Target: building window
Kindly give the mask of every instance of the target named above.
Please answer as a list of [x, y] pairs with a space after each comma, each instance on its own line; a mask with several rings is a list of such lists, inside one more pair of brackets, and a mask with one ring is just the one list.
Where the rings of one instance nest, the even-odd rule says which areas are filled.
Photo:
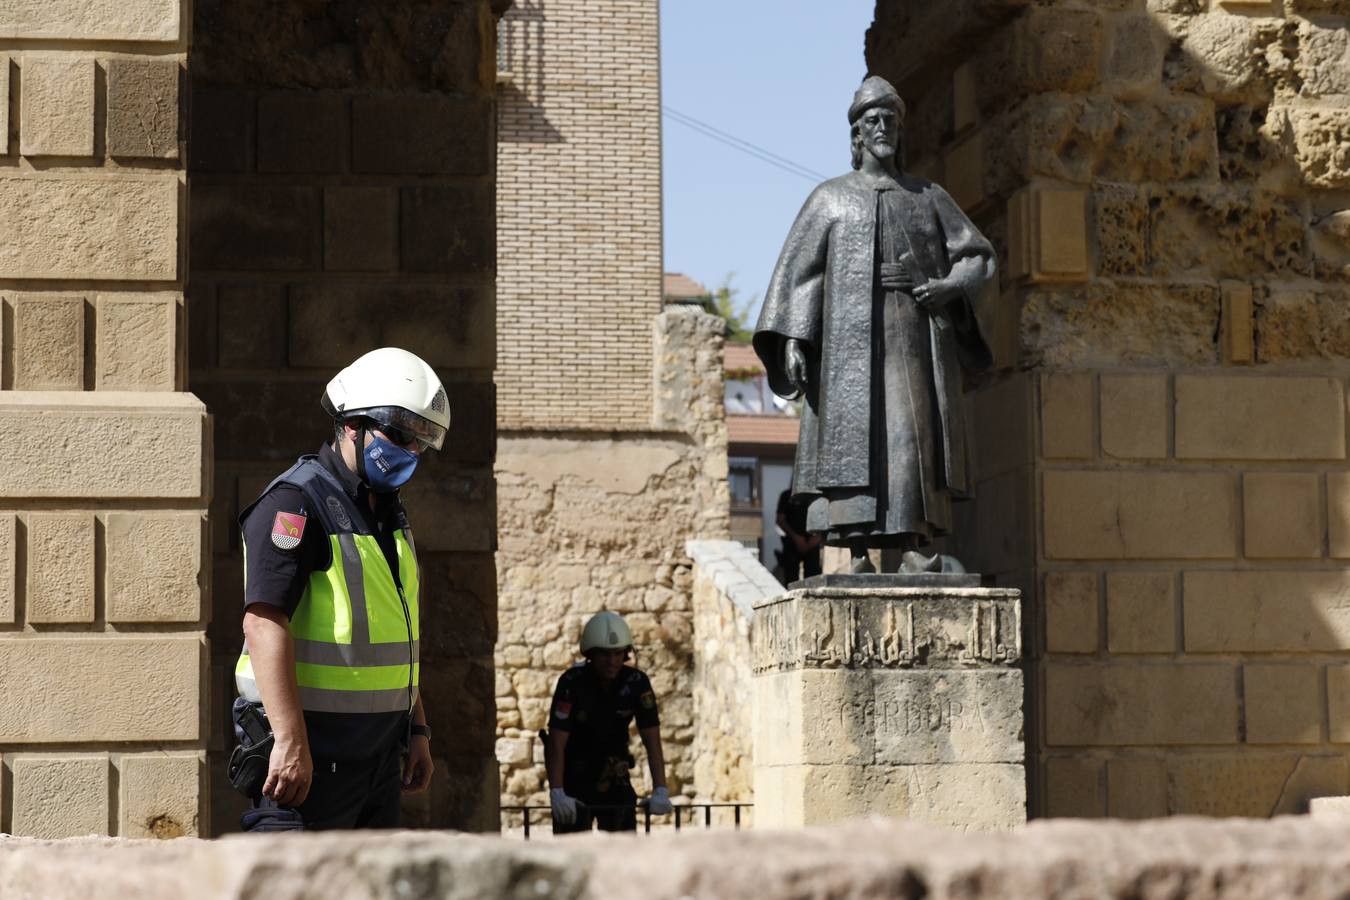
[[747, 507], [758, 506], [757, 471], [757, 461], [752, 458], [730, 458], [729, 463], [729, 475], [731, 500], [732, 506]]

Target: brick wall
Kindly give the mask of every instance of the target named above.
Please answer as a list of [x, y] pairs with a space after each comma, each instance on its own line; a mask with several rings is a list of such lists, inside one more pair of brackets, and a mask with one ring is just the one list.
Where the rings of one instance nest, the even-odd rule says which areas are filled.
[[661, 203], [658, 5], [654, 0], [518, 0], [503, 19], [501, 66], [510, 74], [501, 91], [498, 116], [498, 422], [503, 429], [619, 430], [646, 429], [652, 420], [650, 321], [661, 309]]
[[915, 169], [943, 181], [1000, 248], [1003, 266], [995, 339], [1001, 372], [972, 383], [978, 500], [966, 508], [957, 548], [974, 565], [1025, 591], [1031, 655], [1028, 702], [1032, 814], [1142, 816], [1182, 813], [1262, 816], [1305, 809], [1309, 797], [1349, 792], [1342, 685], [1350, 643], [1340, 624], [1345, 588], [1345, 376], [1350, 372], [1342, 309], [1350, 299], [1350, 182], [1347, 56], [1350, 8], [1328, 3], [1024, 3], [963, 0], [943, 7], [895, 0], [880, 4], [868, 43], [871, 68], [893, 78], [911, 103], [906, 140]]
[[205, 512], [209, 490], [209, 431], [204, 406], [184, 391], [182, 174], [179, 89], [187, 42], [180, 0], [130, 0], [116, 3], [22, 2], [0, 5], [0, 432], [0, 701], [0, 832], [54, 838], [93, 833], [135, 837], [197, 834], [207, 810], [202, 787], [204, 751]]
[[405, 492], [423, 568], [422, 680], [438, 772], [428, 793], [405, 804], [405, 823], [475, 830], [496, 828], [496, 768], [493, 759], [492, 649], [496, 630], [494, 437], [494, 86], [495, 6], [483, 0], [437, 6], [407, 0], [368, 9], [230, 0], [198, 0], [194, 12], [196, 41], [192, 56], [191, 385], [209, 404], [217, 426], [212, 540], [214, 559], [212, 786], [219, 799], [216, 830], [236, 828], [239, 801], [222, 779], [234, 661], [241, 639], [242, 573], [236, 516], [279, 471], [332, 435], [317, 402], [328, 379], [358, 355], [381, 345], [399, 345], [425, 358], [441, 375], [450, 397], [453, 422], [444, 450], [425, 461]]

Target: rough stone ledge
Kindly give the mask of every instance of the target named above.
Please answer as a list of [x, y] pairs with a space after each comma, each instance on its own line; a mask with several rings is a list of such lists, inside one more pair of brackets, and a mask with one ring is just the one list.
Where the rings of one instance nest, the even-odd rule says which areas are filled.
[[686, 552], [695, 563], [699, 573], [707, 576], [719, 592], [728, 596], [747, 617], [751, 616], [754, 606], [783, 595], [784, 589], [748, 548], [736, 541], [724, 540], [688, 540], [686, 544]]
[[1034, 823], [1007, 834], [958, 833], [934, 827], [876, 819], [827, 828], [785, 832], [714, 832], [647, 837], [593, 836], [529, 844], [505, 839], [438, 833], [296, 835], [280, 839], [238, 836], [212, 842], [186, 839], [163, 842], [90, 838], [61, 841], [0, 839], [0, 886], [7, 900], [86, 898], [295, 898], [572, 898], [671, 900], [678, 898], [899, 898], [1204, 898], [1208, 900], [1340, 897], [1350, 890], [1350, 824], [1289, 817], [1268, 821], [1181, 818], [1138, 823], [1061, 820]]

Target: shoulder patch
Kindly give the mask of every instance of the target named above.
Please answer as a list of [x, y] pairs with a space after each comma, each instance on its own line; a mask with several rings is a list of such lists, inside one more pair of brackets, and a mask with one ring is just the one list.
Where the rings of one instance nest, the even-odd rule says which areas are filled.
[[270, 535], [272, 544], [282, 550], [292, 550], [299, 546], [307, 523], [307, 517], [301, 514], [278, 511], [275, 516], [272, 530]]
[[640, 701], [643, 708], [649, 710], [654, 709], [656, 704], [654, 692], [650, 691], [646, 691], [640, 695]]

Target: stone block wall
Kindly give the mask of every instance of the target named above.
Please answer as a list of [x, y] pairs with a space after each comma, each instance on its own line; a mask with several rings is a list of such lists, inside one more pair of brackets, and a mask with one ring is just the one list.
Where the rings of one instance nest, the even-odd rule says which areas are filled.
[[497, 827], [491, 651], [496, 635], [494, 433], [494, 91], [495, 18], [506, 4], [482, 0], [430, 5], [413, 0], [365, 6], [198, 0], [193, 13], [191, 184], [191, 387], [210, 405], [217, 427], [212, 541], [216, 587], [212, 665], [212, 786], [220, 800], [216, 830], [235, 829], [240, 803], [223, 779], [234, 663], [241, 639], [242, 563], [235, 519], [276, 474], [332, 436], [318, 401], [329, 378], [358, 355], [382, 345], [398, 345], [422, 356], [439, 372], [450, 397], [453, 424], [445, 448], [425, 461], [404, 493], [423, 566], [422, 686], [434, 737], [436, 776], [428, 793], [406, 803], [405, 823], [474, 830]]
[[752, 640], [755, 602], [784, 593], [783, 587], [748, 548], [736, 541], [690, 541], [685, 548], [693, 561], [693, 606], [694, 624], [693, 697], [696, 728], [693, 750], [694, 780], [700, 799], [716, 802], [751, 802], [754, 794], [754, 697]]
[[[649, 675], [658, 698], [668, 777], [672, 794], [694, 793], [695, 720], [693, 686], [694, 624], [692, 563], [684, 547], [688, 538], [725, 539], [729, 529], [722, 367], [722, 320], [693, 307], [672, 307], [656, 318], [649, 342], [658, 349], [654, 366], [659, 430], [606, 436], [543, 433], [502, 435], [496, 453], [499, 502], [499, 633], [496, 657], [497, 748], [503, 806], [548, 803], [542, 748], [536, 734], [545, 725], [557, 676], [579, 658], [578, 643], [584, 621], [603, 608], [621, 613], [632, 628], [638, 652], [633, 663]], [[648, 782], [644, 761], [633, 774], [639, 792]], [[503, 815], [503, 828], [519, 828], [521, 814]], [[646, 759], [634, 735], [635, 757]]]
[[0, 832], [46, 838], [91, 834], [169, 838], [200, 833], [210, 812], [203, 786], [209, 562], [204, 556], [205, 514], [210, 492], [210, 426], [204, 405], [183, 390], [186, 381], [183, 315], [185, 177], [182, 166], [180, 87], [188, 40], [180, 0], [131, 0], [114, 4], [48, 0], [0, 5], [0, 433], [0, 749]]
[[650, 322], [660, 311], [662, 280], [659, 44], [657, 0], [517, 0], [503, 19], [499, 65], [503, 73], [498, 118], [498, 244], [499, 422], [502, 429], [643, 430], [650, 425], [652, 361]]
[[911, 104], [906, 143], [913, 168], [946, 184], [1000, 249], [1002, 270], [995, 339], [1000, 372], [971, 383], [979, 499], [963, 511], [962, 554], [1025, 592], [1028, 603], [1030, 802], [1037, 815], [1265, 815], [1303, 809], [1310, 797], [1349, 790], [1338, 686], [1350, 643], [1337, 628], [1343, 570], [1341, 490], [1345, 467], [1345, 309], [1350, 307], [1350, 117], [1350, 8], [1295, 0], [1283, 4], [1138, 0], [1103, 3], [966, 0], [942, 6], [892, 0], [881, 3], [867, 43], [870, 67], [894, 79]]

